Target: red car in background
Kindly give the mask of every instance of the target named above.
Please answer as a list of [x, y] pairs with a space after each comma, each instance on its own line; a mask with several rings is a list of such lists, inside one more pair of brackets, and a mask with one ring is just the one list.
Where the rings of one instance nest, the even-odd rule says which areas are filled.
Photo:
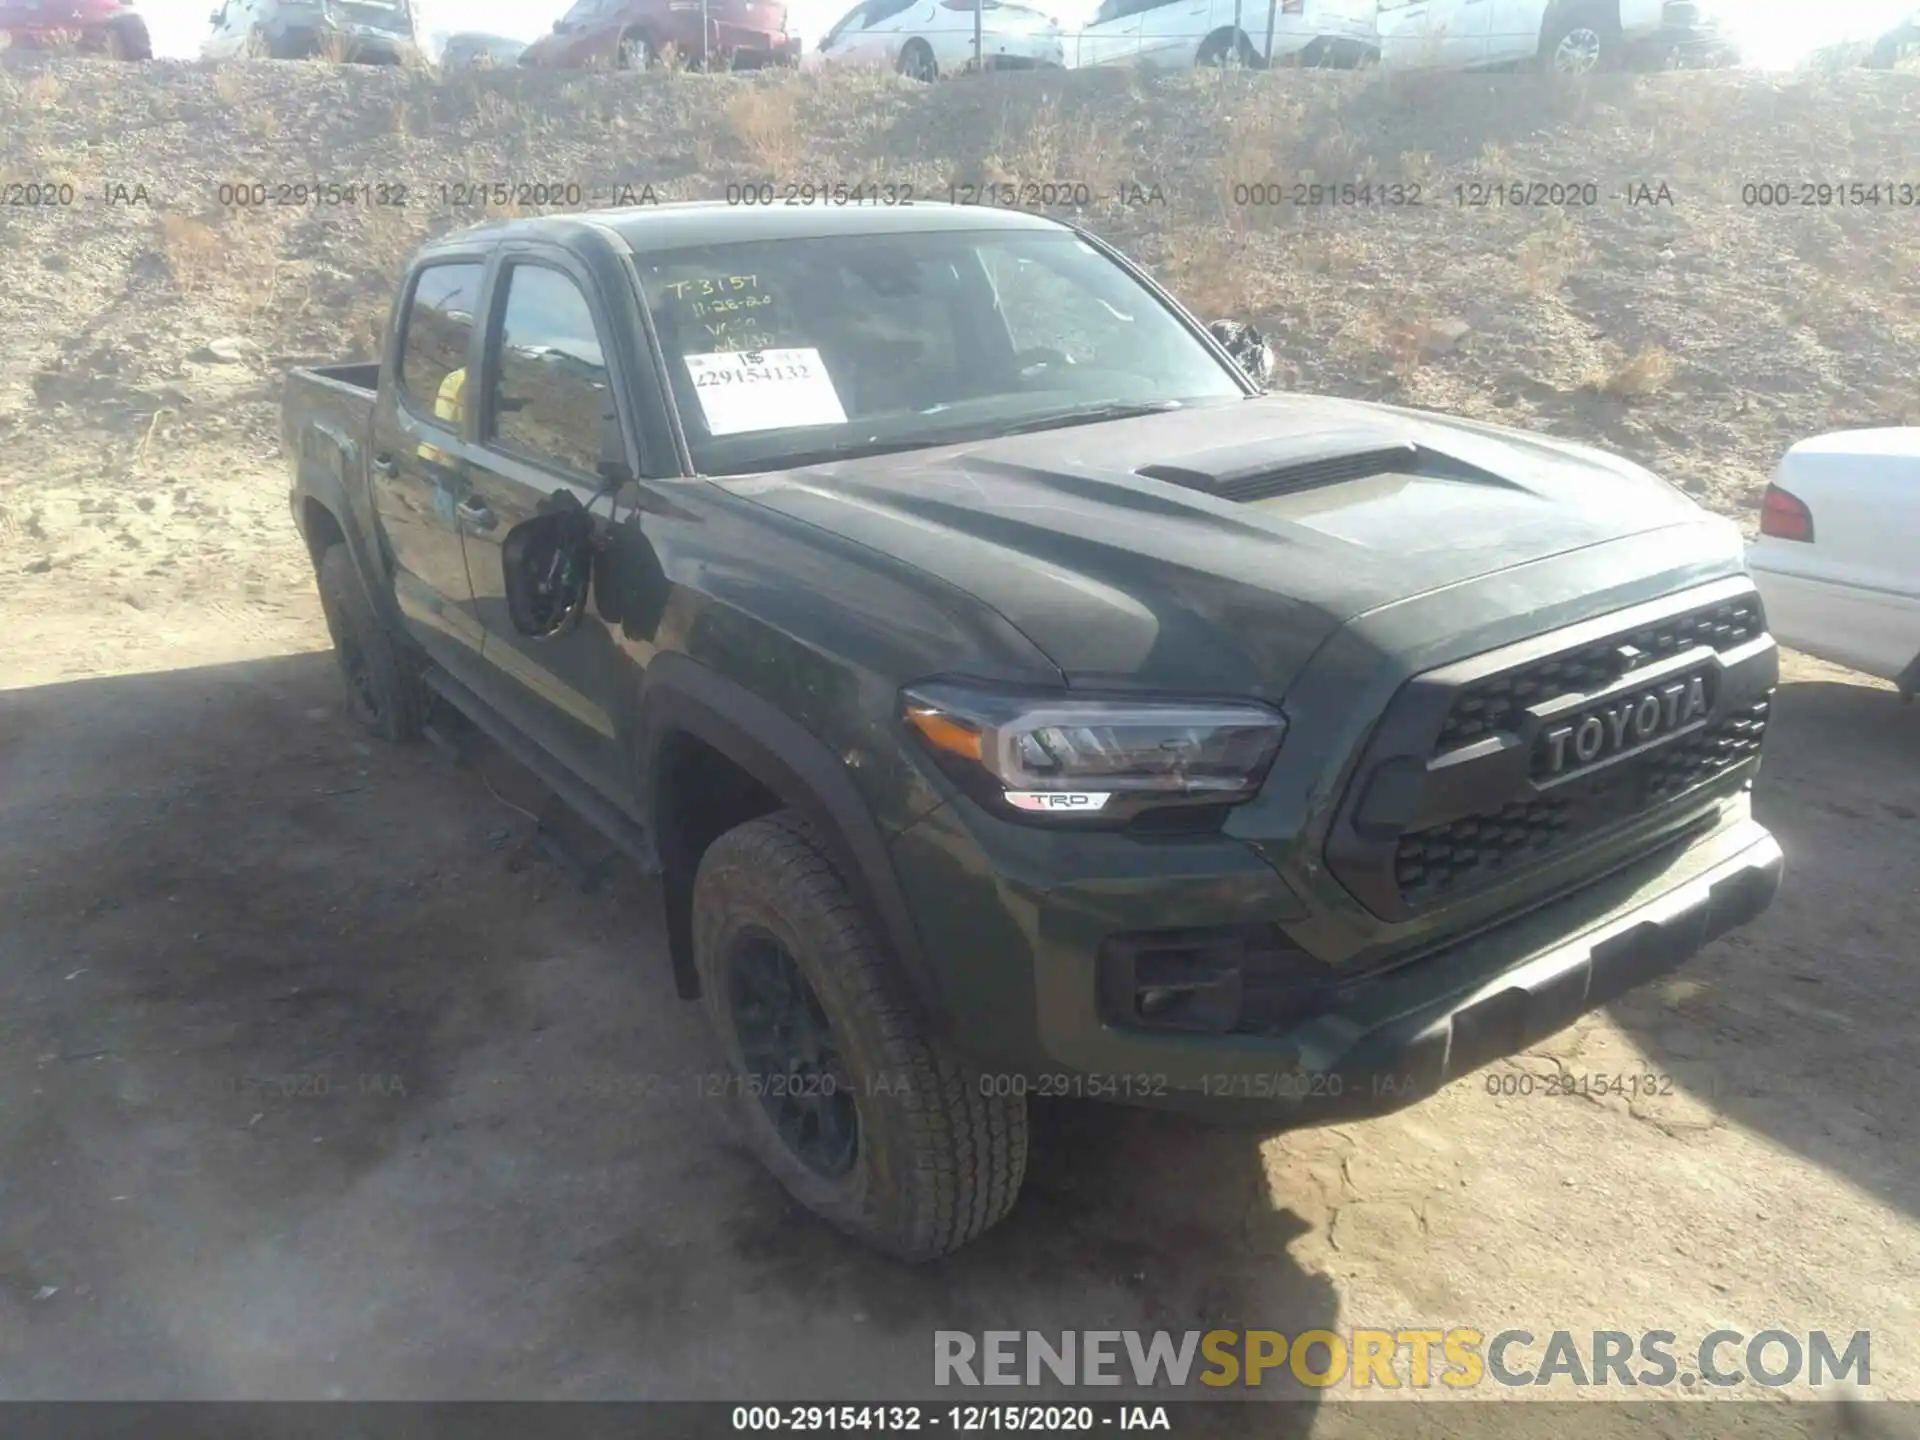
[[566, 68], [614, 68], [640, 71], [658, 63], [669, 46], [683, 63], [710, 68], [748, 68], [796, 62], [800, 49], [798, 39], [787, 34], [787, 7], [783, 0], [578, 0], [546, 34], [521, 53], [520, 65]]
[[0, 48], [79, 50], [125, 60], [146, 60], [153, 56], [146, 23], [122, 0], [0, 0], [0, 35], [5, 42]]

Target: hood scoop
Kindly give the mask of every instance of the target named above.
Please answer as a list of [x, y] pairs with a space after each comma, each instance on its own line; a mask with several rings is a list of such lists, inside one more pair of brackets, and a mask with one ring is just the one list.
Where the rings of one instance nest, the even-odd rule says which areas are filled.
[[1386, 474], [1446, 478], [1505, 486], [1499, 477], [1408, 440], [1383, 442], [1378, 428], [1371, 431], [1322, 431], [1287, 441], [1268, 440], [1205, 451], [1175, 462], [1157, 462], [1136, 468], [1136, 474], [1241, 503], [1245, 503]]

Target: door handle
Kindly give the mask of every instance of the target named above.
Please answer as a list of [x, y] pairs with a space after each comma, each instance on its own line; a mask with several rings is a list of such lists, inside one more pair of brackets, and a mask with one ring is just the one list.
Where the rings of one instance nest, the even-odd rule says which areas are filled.
[[371, 468], [380, 475], [388, 479], [397, 478], [400, 468], [396, 459], [390, 454], [382, 454], [374, 457], [371, 462]]
[[456, 515], [462, 523], [478, 531], [488, 531], [497, 527], [497, 518], [490, 508], [482, 502], [468, 497], [456, 506]]

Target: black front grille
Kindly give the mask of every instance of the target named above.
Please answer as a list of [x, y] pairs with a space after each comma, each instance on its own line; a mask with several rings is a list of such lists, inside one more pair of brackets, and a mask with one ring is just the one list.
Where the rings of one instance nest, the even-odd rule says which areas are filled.
[[1447, 896], [1493, 883], [1507, 873], [1551, 857], [1557, 850], [1643, 812], [1650, 802], [1666, 804], [1709, 782], [1760, 753], [1771, 702], [1760, 701], [1668, 746], [1564, 787], [1548, 797], [1510, 803], [1494, 810], [1400, 837], [1395, 853], [1394, 873], [1402, 898], [1411, 907], [1426, 907]]
[[[1394, 922], [1471, 899], [1474, 913], [1488, 909], [1477, 897], [1596, 845], [1610, 864], [1628, 834], [1669, 835], [1710, 814], [1713, 799], [1749, 782], [1756, 767], [1779, 667], [1761, 603], [1749, 581], [1729, 579], [1451, 663], [1408, 679], [1375, 726], [1328, 836], [1325, 854], [1331, 874], [1377, 917]], [[1645, 708], [1658, 696], [1660, 714]]]
[[1628, 669], [1621, 647], [1629, 645], [1642, 652], [1644, 665], [1704, 644], [1721, 653], [1762, 634], [1765, 624], [1757, 600], [1750, 597], [1701, 608], [1660, 623], [1609, 637], [1464, 686], [1443, 723], [1435, 753], [1452, 750], [1494, 734], [1517, 731], [1525, 708], [1542, 700], [1597, 691], [1619, 679]]

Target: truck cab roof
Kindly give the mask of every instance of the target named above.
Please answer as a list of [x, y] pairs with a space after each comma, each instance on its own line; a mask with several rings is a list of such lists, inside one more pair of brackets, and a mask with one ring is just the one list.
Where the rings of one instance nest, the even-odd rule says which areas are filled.
[[422, 249], [419, 259], [481, 243], [543, 239], [563, 244], [587, 227], [614, 234], [635, 254], [723, 243], [881, 233], [1000, 230], [1013, 231], [1057, 230], [1069, 228], [1047, 217], [1021, 210], [913, 199], [910, 204], [796, 204], [744, 205], [723, 201], [673, 202], [489, 222], [451, 235]]

